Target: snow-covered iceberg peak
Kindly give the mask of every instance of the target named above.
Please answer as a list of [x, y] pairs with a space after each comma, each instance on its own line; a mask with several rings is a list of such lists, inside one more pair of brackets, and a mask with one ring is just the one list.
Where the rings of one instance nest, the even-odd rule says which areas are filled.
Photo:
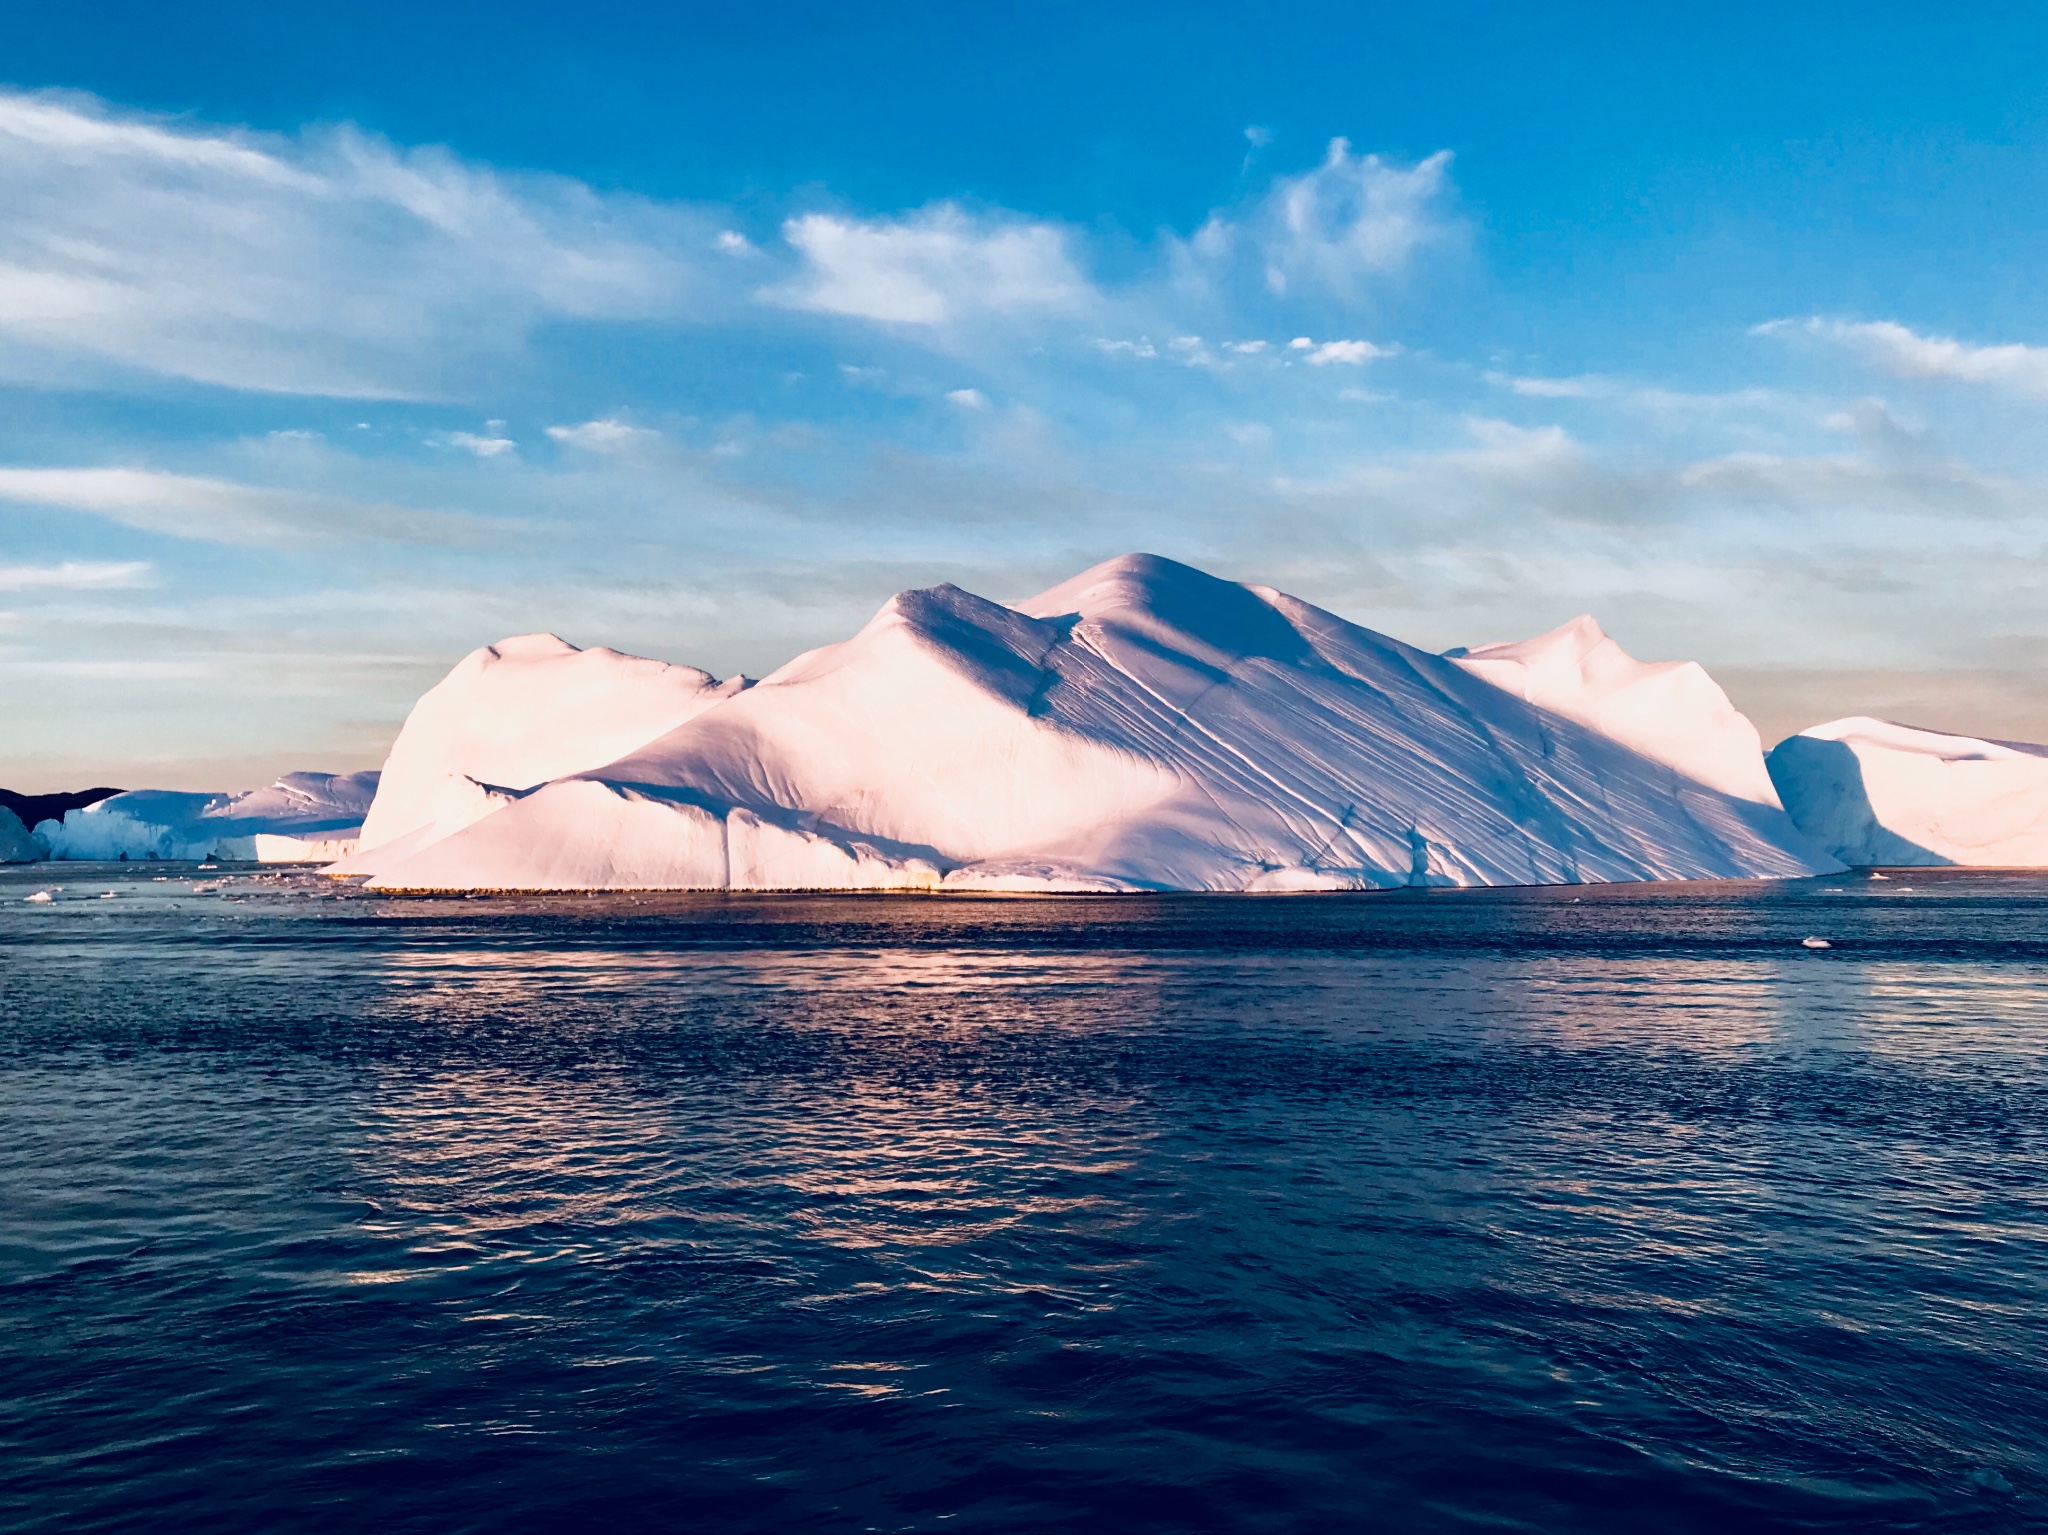
[[494, 810], [521, 792], [560, 777], [604, 765], [636, 749], [748, 686], [744, 677], [720, 683], [707, 672], [601, 648], [581, 649], [552, 634], [528, 634], [472, 651], [416, 703], [391, 750], [358, 844], [363, 852], [404, 841], [414, 851]]
[[[949, 585], [898, 594], [852, 639], [810, 652], [622, 755], [519, 792], [458, 760], [449, 764], [501, 798], [454, 833], [372, 849], [335, 872], [367, 872], [381, 889], [866, 888], [1266, 891], [1793, 875], [1834, 869], [1774, 805], [1724, 791], [1427, 654], [1267, 588], [1238, 585], [1153, 555], [1112, 560], [1029, 600], [1005, 607]], [[451, 689], [448, 734], [473, 734], [453, 707], [495, 707], [473, 690]]]
[[1774, 807], [1781, 802], [1766, 769], [1760, 734], [1698, 662], [1641, 662], [1631, 657], [1588, 615], [1582, 615], [1536, 638], [1447, 652], [1460, 667], [1533, 704], [1589, 726], [1698, 781], [1731, 795]]
[[1814, 726], [1778, 744], [1769, 757], [1769, 768], [1789, 813], [1802, 829], [1844, 861], [1858, 866], [1955, 864], [1988, 867], [2048, 867], [2048, 746], [1996, 741], [1924, 730], [1867, 717], [1851, 717]]

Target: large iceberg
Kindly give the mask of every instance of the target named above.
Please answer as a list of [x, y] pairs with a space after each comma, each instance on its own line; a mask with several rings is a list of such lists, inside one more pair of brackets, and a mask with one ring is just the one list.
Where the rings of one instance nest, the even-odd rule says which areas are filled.
[[146, 790], [122, 792], [38, 825], [34, 835], [50, 858], [68, 860], [131, 860], [301, 862], [328, 863], [354, 850], [362, 824], [379, 787], [377, 772], [348, 774], [291, 773], [267, 787], [236, 794]]
[[1814, 726], [1778, 744], [1768, 758], [1769, 771], [1793, 820], [1832, 855], [1856, 866], [1964, 865], [1986, 867], [2048, 867], [2048, 746], [1987, 740], [1918, 729], [1866, 717], [1852, 717]]
[[898, 594], [853, 639], [804, 654], [755, 685], [531, 636], [474, 653], [419, 703], [394, 747], [355, 855], [332, 868], [386, 889], [928, 889], [1039, 891], [1294, 891], [1803, 875], [1840, 869], [1776, 805], [1751, 730], [1702, 672], [1639, 667], [1587, 622], [1536, 641], [1445, 658], [1420, 651], [1269, 588], [1235, 585], [1152, 555], [1107, 562], [1028, 601], [1005, 607], [949, 585]]

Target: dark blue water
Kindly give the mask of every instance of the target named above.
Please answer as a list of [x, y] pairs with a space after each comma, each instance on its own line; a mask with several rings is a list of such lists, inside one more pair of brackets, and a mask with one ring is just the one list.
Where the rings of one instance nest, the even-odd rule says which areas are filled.
[[298, 875], [159, 880], [147, 872], [69, 866], [0, 875], [0, 1526], [39, 1530], [1452, 1530], [2024, 1530], [2048, 1515], [2048, 879], [1952, 873], [1785, 884], [1285, 898], [379, 900]]

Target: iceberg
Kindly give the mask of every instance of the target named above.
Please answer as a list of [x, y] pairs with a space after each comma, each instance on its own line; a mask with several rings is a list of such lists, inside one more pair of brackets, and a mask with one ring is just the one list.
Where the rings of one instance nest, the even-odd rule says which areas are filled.
[[1767, 764], [1788, 813], [1799, 827], [1834, 856], [1853, 866], [1963, 865], [1985, 867], [2048, 867], [2048, 746], [1987, 740], [1924, 730], [1866, 717], [1851, 717], [1814, 726], [1776, 745]]
[[1584, 724], [1695, 780], [1734, 796], [1777, 808], [1781, 801], [1766, 768], [1760, 733], [1696, 661], [1646, 663], [1630, 658], [1590, 615], [1582, 615], [1535, 639], [1446, 652], [1460, 667], [1544, 709]]
[[264, 788], [233, 794], [149, 790], [125, 791], [39, 824], [34, 832], [50, 858], [64, 860], [128, 860], [300, 862], [329, 863], [354, 850], [361, 827], [379, 786], [377, 772], [338, 775], [308, 772], [291, 773]]
[[721, 683], [707, 672], [598, 648], [582, 650], [549, 633], [510, 638], [472, 652], [414, 706], [388, 757], [358, 840], [360, 851], [382, 850], [383, 862], [447, 837], [545, 782], [602, 766], [653, 741], [749, 685], [743, 676]]
[[1636, 664], [1586, 619], [1537, 640], [1444, 657], [1421, 651], [1270, 588], [1233, 584], [1157, 556], [1129, 554], [1008, 606], [948, 585], [899, 593], [855, 637], [803, 654], [755, 684], [530, 635], [476, 651], [419, 702], [395, 743], [354, 855], [329, 869], [392, 890], [827, 889], [1273, 892], [1795, 876], [1839, 870], [1777, 804], [1754, 731], [1698, 667]]
[[42, 847], [37, 843], [12, 809], [0, 804], [0, 864], [35, 862], [46, 856]]

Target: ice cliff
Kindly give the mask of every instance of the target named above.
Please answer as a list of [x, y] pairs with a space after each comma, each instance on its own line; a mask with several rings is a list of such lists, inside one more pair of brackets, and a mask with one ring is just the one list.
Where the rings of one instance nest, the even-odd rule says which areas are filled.
[[34, 862], [46, 856], [41, 846], [36, 843], [13, 810], [0, 805], [0, 864]]
[[1857, 866], [1949, 864], [2002, 867], [2048, 867], [2048, 746], [2001, 742], [1922, 730], [1857, 716], [1816, 726], [1780, 742], [1767, 762], [1786, 809], [1801, 828], [1836, 857]]
[[1779, 809], [1752, 729], [1698, 667], [1634, 663], [1585, 618], [1538, 640], [1437, 657], [1267, 588], [1236, 585], [1151, 555], [1113, 560], [1011, 607], [947, 586], [900, 593], [854, 638], [800, 656], [755, 685], [532, 635], [473, 653], [419, 703], [394, 746], [354, 855], [333, 867], [386, 889], [710, 888], [1288, 891], [1797, 875], [1838, 869]]

